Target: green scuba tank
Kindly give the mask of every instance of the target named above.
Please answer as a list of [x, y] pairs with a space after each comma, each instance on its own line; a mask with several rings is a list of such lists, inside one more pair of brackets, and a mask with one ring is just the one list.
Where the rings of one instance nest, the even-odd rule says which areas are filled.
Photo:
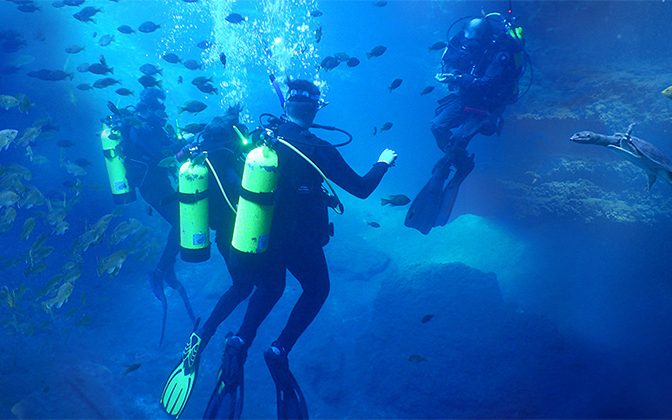
[[136, 199], [135, 192], [129, 185], [126, 174], [126, 170], [123, 157], [119, 153], [120, 149], [119, 145], [121, 141], [121, 137], [120, 133], [104, 124], [100, 135], [104, 158], [114, 203], [119, 204], [123, 204], [132, 202]]
[[242, 188], [238, 203], [233, 235], [231, 244], [235, 249], [244, 253], [258, 254], [267, 251], [274, 210], [273, 194], [277, 186], [278, 174], [278, 157], [276, 151], [265, 145], [252, 149], [247, 155], [241, 184]]
[[208, 185], [208, 170], [206, 166], [191, 159], [183, 163], [179, 169], [178, 178], [179, 213], [181, 258], [186, 262], [200, 262], [208, 260], [210, 256], [209, 208], [207, 195]]

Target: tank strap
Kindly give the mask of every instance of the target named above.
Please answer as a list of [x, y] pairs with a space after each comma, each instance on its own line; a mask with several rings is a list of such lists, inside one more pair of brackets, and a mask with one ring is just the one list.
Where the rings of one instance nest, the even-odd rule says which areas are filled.
[[198, 191], [195, 193], [188, 193], [190, 194], [179, 192], [175, 192], [175, 196], [179, 202], [187, 204], [193, 204], [204, 199], [208, 198], [208, 191]]
[[275, 192], [269, 192], [259, 193], [250, 191], [241, 187], [240, 196], [246, 200], [256, 203], [260, 205], [270, 206], [275, 204]]

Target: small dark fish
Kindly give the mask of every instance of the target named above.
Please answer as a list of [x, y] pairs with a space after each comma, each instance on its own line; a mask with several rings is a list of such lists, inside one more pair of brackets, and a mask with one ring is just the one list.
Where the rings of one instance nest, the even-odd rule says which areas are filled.
[[396, 89], [402, 84], [403, 80], [398, 78], [394, 80], [388, 88], [389, 92], [391, 92]]
[[394, 207], [397, 206], [405, 206], [411, 202], [410, 198], [405, 195], [401, 194], [394, 194], [396, 195], [391, 195], [386, 198], [381, 198], [381, 206], [389, 205]]
[[208, 93], [212, 93], [217, 94], [217, 89], [211, 84], [205, 83], [207, 84], [204, 84], [196, 85], [199, 91], [200, 91], [207, 94]]
[[152, 64], [146, 63], [148, 64], [143, 64], [139, 69], [142, 73], [149, 76], [154, 76], [152, 75], [158, 74], [162, 75], [162, 70], [156, 66]]
[[87, 167], [91, 165], [91, 161], [85, 158], [78, 158], [73, 162], [77, 165], [83, 168]]
[[372, 134], [375, 136], [377, 133], [377, 126], [376, 128], [374, 125]]
[[358, 58], [354, 57], [350, 57], [347, 61], [346, 63], [348, 67], [355, 67], [359, 65], [360, 64], [360, 60]]
[[389, 130], [392, 128], [393, 124], [392, 122], [386, 122], [381, 126], [380, 131], [381, 133]]
[[204, 41], [200, 41], [197, 45], [197, 47], [204, 50], [210, 48], [212, 45], [212, 43], [206, 40], [202, 40]]
[[336, 57], [330, 56], [326, 56], [322, 61], [320, 65], [321, 67], [327, 71], [333, 70], [335, 68], [340, 64], [340, 59], [339, 61]]
[[153, 32], [159, 28], [161, 26], [150, 21], [147, 21], [143, 23], [138, 27], [138, 31], [142, 32], [143, 33], [149, 33]]
[[42, 70], [28, 72], [27, 75], [31, 77], [46, 81], [60, 81], [64, 80], [68, 77], [71, 81], [74, 75], [71, 73], [67, 73], [61, 70], [56, 70], [40, 69]]
[[148, 88], [157, 86], [161, 88], [162, 88], [161, 81], [159, 81], [153, 77], [146, 75], [141, 76], [143, 77], [138, 78], [138, 81], [144, 88]]
[[387, 49], [387, 47], [380, 45], [379, 45], [375, 47], [370, 51], [366, 53], [367, 57], [367, 59], [370, 59], [374, 57], [379, 57], [385, 53]]
[[181, 59], [174, 53], [167, 53], [162, 56], [162, 57], [164, 60], [170, 63], [175, 64], [181, 62]]
[[435, 88], [434, 86], [426, 86], [420, 93], [420, 95], [426, 95], [432, 92]]
[[96, 33], [98, 32], [93, 32], [92, 34], [92, 38], [96, 38], [98, 34]]
[[372, 4], [376, 7], [383, 7], [387, 5], [388, 3], [388, 1], [380, 0], [376, 1]]
[[116, 29], [121, 33], [126, 34], [130, 34], [135, 33], [135, 30], [131, 27], [128, 25], [124, 25], [120, 26]]
[[69, 148], [75, 145], [75, 143], [70, 140], [64, 139], [65, 140], [61, 140], [56, 143], [59, 148]]
[[321, 41], [323, 33], [322, 26], [319, 26], [315, 31], [315, 42], [318, 43]]
[[442, 41], [437, 41], [429, 47], [429, 50], [432, 51], [444, 50], [447, 46], [446, 42]]
[[89, 6], [82, 9], [78, 12], [72, 15], [78, 20], [84, 22], [91, 22], [95, 23], [95, 21], [91, 18], [103, 10], [93, 7]]
[[76, 7], [81, 5], [86, 1], [84, 0], [63, 0], [64, 5]]
[[71, 54], [76, 54], [84, 50], [85, 48], [81, 46], [77, 45], [74, 45], [67, 47], [65, 50], [66, 53]]
[[185, 103], [180, 109], [179, 113], [181, 113], [185, 111], [191, 113], [196, 114], [206, 109], [207, 107], [208, 106], [204, 103], [199, 101], [194, 100], [190, 100]]
[[413, 354], [409, 356], [408, 361], [415, 363], [419, 363], [427, 361], [427, 357], [426, 359], [424, 356], [416, 354]]
[[177, 82], [178, 84], [182, 84], [183, 82], [183, 76], [179, 75], [181, 76], [178, 76]]
[[310, 12], [310, 16], [313, 17], [319, 17], [323, 15], [323, 12], [319, 10], [314, 10]]
[[237, 13], [231, 13], [224, 19], [227, 21], [234, 24], [238, 24], [242, 22], [247, 20], [247, 18]]
[[105, 88], [116, 84], [120, 84], [120, 80], [113, 79], [108, 77], [109, 78], [105, 78], [101, 79], [95, 81], [93, 85], [94, 88]]
[[372, 227], [375, 228], [380, 228], [381, 226], [378, 222], [372, 221], [366, 221], [367, 225]]
[[223, 66], [226, 67], [227, 62], [227, 58], [224, 52], [223, 52], [219, 54], [219, 59]]
[[434, 314], [425, 314], [421, 319], [421, 323], [425, 324], [432, 320], [434, 318]]
[[127, 366], [126, 367], [123, 374], [126, 375], [134, 371], [139, 369], [141, 367], [141, 363], [134, 363]]
[[153, 214], [153, 208], [149, 205], [147, 205], [146, 209], [146, 213], [148, 216], [152, 216]]
[[195, 60], [188, 60], [183, 63], [183, 64], [187, 69], [192, 70], [198, 70], [202, 69], [202, 63], [199, 62]]
[[104, 75], [110, 73], [114, 74], [113, 68], [107, 66], [107, 65], [99, 63], [95, 63], [88, 66], [87, 69], [88, 72], [99, 75]]
[[121, 96], [133, 96], [134, 94], [132, 91], [126, 88], [120, 88], [114, 91]]
[[77, 66], [77, 71], [80, 72], [88, 72], [89, 68], [90, 65], [87, 63], [82, 63]]
[[200, 77], [197, 77], [192, 80], [192, 84], [195, 86], [197, 86], [205, 84], [212, 82], [212, 77], [198, 76]]
[[89, 84], [87, 83], [83, 83], [78, 85], [77, 84], [76, 88], [83, 91], [91, 90], [92, 88], [93, 87]]
[[114, 40], [114, 36], [107, 34], [109, 35], [103, 35], [103, 36], [99, 38], [98, 44], [103, 47], [106, 46], [110, 45], [113, 41]]
[[50, 4], [55, 8], [61, 8], [65, 6], [64, 2], [62, 1], [55, 1]]

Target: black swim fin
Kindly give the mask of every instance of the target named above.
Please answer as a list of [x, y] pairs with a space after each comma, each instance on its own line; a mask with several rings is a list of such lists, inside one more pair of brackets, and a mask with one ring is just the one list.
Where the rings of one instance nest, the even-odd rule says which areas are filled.
[[205, 419], [239, 419], [242, 413], [244, 397], [244, 365], [247, 354], [247, 349], [245, 344], [241, 338], [237, 336], [228, 336], [222, 358], [222, 364], [218, 373], [216, 385], [203, 417]]
[[473, 154], [465, 157], [460, 163], [452, 177], [443, 190], [441, 204], [435, 222], [434, 226], [445, 226], [449, 221], [461, 184], [471, 172], [475, 166], [473, 157], [475, 156]]
[[416, 229], [422, 233], [427, 235], [435, 225], [436, 220], [438, 215], [442, 200], [444, 181], [433, 175], [412, 202], [408, 211], [404, 222], [405, 226]]
[[304, 396], [295, 378], [289, 368], [287, 355], [285, 349], [275, 343], [264, 352], [264, 357], [276, 387], [277, 409], [278, 419], [309, 419], [307, 404]]

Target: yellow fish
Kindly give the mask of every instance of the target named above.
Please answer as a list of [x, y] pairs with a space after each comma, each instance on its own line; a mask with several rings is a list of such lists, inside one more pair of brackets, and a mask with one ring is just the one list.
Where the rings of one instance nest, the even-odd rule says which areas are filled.
[[672, 86], [669, 86], [661, 92], [663, 96], [667, 97], [672, 99]]
[[60, 308], [68, 301], [74, 289], [74, 285], [70, 282], [66, 282], [59, 287], [56, 292], [54, 297], [43, 302], [42, 304], [45, 311], [50, 312], [53, 307]]

